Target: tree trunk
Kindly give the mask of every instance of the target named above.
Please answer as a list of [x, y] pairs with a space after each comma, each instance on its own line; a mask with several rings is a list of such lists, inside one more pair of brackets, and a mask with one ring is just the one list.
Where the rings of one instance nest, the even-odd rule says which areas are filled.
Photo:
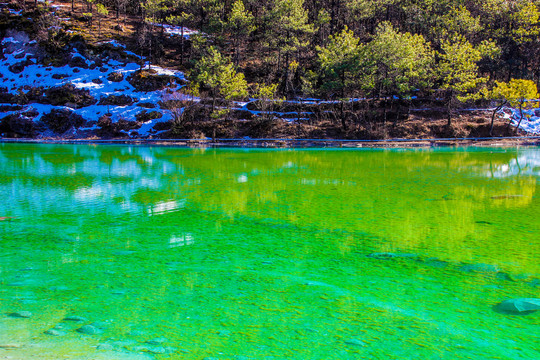
[[498, 111], [500, 111], [502, 107], [506, 104], [506, 101], [504, 101], [504, 102], [497, 106], [493, 113], [492, 114], [491, 122], [490, 127], [489, 136], [491, 137], [493, 136], [492, 131], [493, 133], [494, 124], [494, 120], [496, 115]]
[[515, 134], [517, 135], [518, 130], [521, 122], [523, 118], [523, 115], [522, 104], [521, 102], [519, 108], [520, 116], [517, 126], [516, 124]]
[[181, 28], [181, 63], [183, 66], [184, 52], [184, 23], [183, 20], [180, 24]]
[[451, 125], [452, 115], [452, 107], [453, 93], [450, 93], [449, 99], [447, 103], [447, 125], [448, 129]]
[[344, 113], [344, 99], [341, 99], [340, 104], [340, 113], [341, 123], [344, 130], [347, 130], [347, 125]]

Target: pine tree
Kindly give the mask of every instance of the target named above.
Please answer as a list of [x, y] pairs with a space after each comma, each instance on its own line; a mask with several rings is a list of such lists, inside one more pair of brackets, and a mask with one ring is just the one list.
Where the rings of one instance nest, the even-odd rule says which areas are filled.
[[477, 63], [485, 56], [492, 56], [497, 50], [496, 46], [490, 42], [485, 42], [480, 46], [475, 47], [461, 35], [457, 35], [453, 39], [443, 41], [439, 55], [439, 60], [437, 70], [438, 76], [441, 83], [441, 89], [444, 90], [447, 109], [448, 123], [449, 127], [451, 124], [452, 113], [458, 102], [479, 99], [486, 95], [485, 90], [480, 88], [487, 80], [486, 78], [479, 76]]
[[240, 54], [240, 47], [247, 39], [251, 33], [255, 30], [254, 17], [250, 12], [246, 10], [242, 0], [237, 0], [233, 5], [226, 24], [227, 29], [233, 37], [234, 57], [234, 61], [235, 65], [238, 65]]
[[212, 113], [215, 109], [215, 105], [218, 95], [229, 101], [235, 99], [247, 97], [247, 83], [242, 73], [236, 72], [233, 64], [218, 51], [213, 45], [207, 49], [207, 53], [197, 62], [191, 76], [191, 81], [201, 85], [201, 88], [207, 88], [210, 92], [212, 99]]

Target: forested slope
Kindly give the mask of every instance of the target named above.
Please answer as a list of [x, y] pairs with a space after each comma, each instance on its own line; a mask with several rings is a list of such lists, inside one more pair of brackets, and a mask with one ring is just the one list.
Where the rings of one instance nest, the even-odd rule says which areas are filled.
[[[58, 2], [52, 4], [70, 18], [51, 20], [41, 3], [20, 1], [17, 6], [33, 17], [32, 30], [44, 46], [60, 48], [71, 41], [63, 39], [78, 34], [89, 43], [116, 38], [124, 41], [148, 63], [171, 67], [184, 72], [190, 83], [180, 91], [187, 96], [176, 104], [184, 113], [177, 130], [196, 119], [230, 119], [231, 109], [239, 107], [232, 102], [259, 99], [251, 105], [263, 123], [257, 130], [264, 135], [264, 128], [276, 118], [275, 114], [294, 113], [290, 117], [301, 123], [302, 119], [332, 122], [339, 131], [334, 135], [350, 137], [388, 137], [392, 131], [381, 129], [378, 124], [397, 123], [413, 119], [444, 119], [447, 129], [465, 108], [497, 109], [509, 105], [517, 111], [518, 122], [534, 116], [534, 112], [522, 112], [538, 97], [537, 85], [540, 80], [540, 1], [528, 0], [278, 0], [113, 0]], [[326, 100], [323, 110], [307, 106], [305, 99]], [[491, 118], [494, 113], [487, 112], [481, 116], [490, 125], [482, 133], [492, 132]], [[208, 98], [206, 107], [185, 99]], [[446, 129], [433, 135], [454, 134]], [[281, 111], [284, 103], [289, 111]], [[3, 23], [3, 31], [10, 26]]]

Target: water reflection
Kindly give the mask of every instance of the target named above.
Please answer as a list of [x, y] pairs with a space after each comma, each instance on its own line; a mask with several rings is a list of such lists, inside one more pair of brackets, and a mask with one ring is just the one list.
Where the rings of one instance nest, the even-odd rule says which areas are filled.
[[[539, 150], [340, 151], [336, 150], [201, 150], [152, 147], [100, 146], [65, 146], [0, 144], [0, 197], [0, 241], [0, 311], [7, 314], [22, 310], [36, 314], [28, 320], [0, 317], [0, 344], [23, 343], [12, 352], [18, 358], [107, 357], [97, 346], [105, 344], [114, 350], [108, 359], [123, 354], [130, 358], [153, 351], [156, 358], [227, 358], [350, 359], [359, 345], [365, 358], [402, 358], [414, 353], [419, 358], [447, 357], [458, 358], [535, 358], [538, 340], [532, 335], [537, 326], [536, 317], [511, 318], [494, 313], [490, 307], [509, 297], [536, 297], [538, 282], [539, 226], [538, 177], [536, 160]], [[102, 335], [83, 335], [61, 319], [73, 314], [110, 325]], [[156, 347], [149, 348], [148, 340], [164, 337], [175, 353]], [[42, 332], [60, 324], [67, 335], [54, 338]], [[519, 339], [519, 349], [509, 348], [505, 339]], [[488, 169], [508, 169], [506, 176], [493, 176], [497, 171]], [[520, 171], [509, 170], [519, 162]], [[387, 253], [378, 258], [373, 252]]]
[[[63, 220], [69, 236], [89, 236], [80, 231], [102, 221], [101, 216], [123, 216], [131, 228], [106, 228], [113, 236], [137, 229], [142, 218], [172, 216], [157, 226], [164, 239], [183, 239], [174, 229], [177, 222], [190, 227], [189, 218], [200, 216], [216, 217], [212, 231], [218, 236], [221, 221], [234, 222], [240, 219], [300, 229], [296, 236], [302, 236], [302, 232], [325, 231], [340, 235], [331, 237], [331, 246], [339, 252], [352, 254], [359, 250], [395, 251], [402, 250], [435, 255], [455, 262], [485, 261], [509, 267], [526, 266], [529, 270], [538, 272], [537, 258], [529, 256], [540, 251], [532, 229], [538, 229], [538, 221], [529, 215], [538, 212], [538, 180], [540, 176], [540, 151], [536, 148], [511, 150], [485, 149], [454, 151], [350, 151], [282, 150], [274, 151], [252, 150], [179, 149], [159, 147], [103, 146], [72, 146], [0, 144], [0, 195], [9, 201], [0, 204], [0, 216], [11, 216], [49, 224], [59, 213], [72, 217]], [[507, 253], [515, 254], [518, 260], [507, 261]]]

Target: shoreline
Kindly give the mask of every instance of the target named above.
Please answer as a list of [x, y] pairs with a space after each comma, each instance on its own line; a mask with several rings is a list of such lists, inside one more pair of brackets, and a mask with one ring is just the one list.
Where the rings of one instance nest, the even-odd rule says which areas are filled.
[[0, 143], [25, 143], [48, 144], [115, 144], [138, 145], [193, 147], [213, 147], [217, 148], [228, 147], [236, 148], [240, 147], [251, 148], [368, 148], [421, 148], [444, 147], [499, 147], [540, 146], [540, 136], [521, 136], [517, 137], [464, 138], [404, 139], [366, 140], [331, 139], [283, 139], [275, 138], [223, 139], [124, 139], [44, 139], [18, 138], [0, 138]]

